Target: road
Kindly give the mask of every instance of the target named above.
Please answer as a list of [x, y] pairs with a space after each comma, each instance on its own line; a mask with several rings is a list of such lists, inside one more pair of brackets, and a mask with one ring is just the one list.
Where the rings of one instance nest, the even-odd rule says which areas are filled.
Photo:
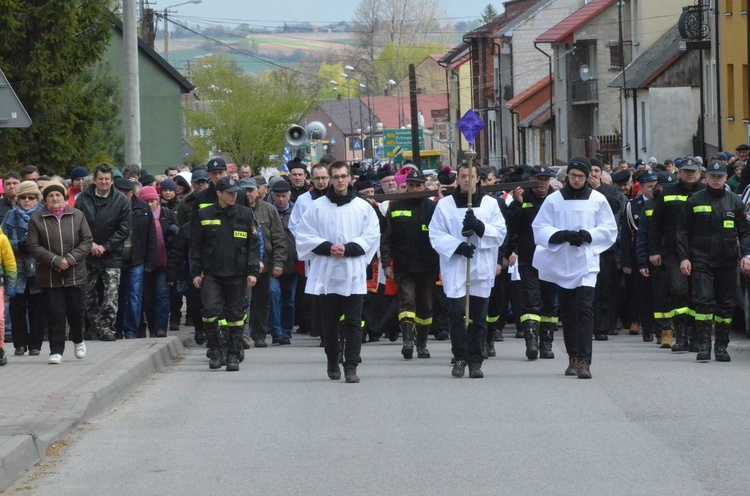
[[239, 373], [209, 371], [203, 348], [191, 348], [182, 360], [162, 370], [111, 411], [86, 424], [57, 447], [56, 452], [6, 492], [13, 495], [128, 494], [375, 495], [539, 495], [576, 494], [599, 495], [746, 495], [750, 484], [750, 393], [750, 341], [738, 335], [730, 348], [732, 363], [697, 364], [693, 354], [676, 355], [627, 334], [594, 344], [593, 380], [582, 380], [562, 375], [567, 363], [558, 333], [554, 348], [557, 359], [528, 362], [523, 356], [523, 340], [511, 338], [498, 345], [498, 356], [484, 363], [485, 379], [452, 379], [448, 342], [430, 342], [433, 359], [403, 361], [398, 343], [381, 342], [364, 345], [359, 385], [327, 380], [323, 352], [310, 337], [295, 335], [292, 346], [250, 349]]

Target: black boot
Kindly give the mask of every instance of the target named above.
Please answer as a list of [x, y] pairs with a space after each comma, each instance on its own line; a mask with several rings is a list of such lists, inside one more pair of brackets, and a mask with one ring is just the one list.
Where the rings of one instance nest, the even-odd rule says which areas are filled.
[[242, 336], [243, 328], [240, 326], [234, 326], [227, 329], [227, 360], [226, 371], [239, 371], [240, 353], [242, 351]]
[[538, 358], [539, 354], [539, 346], [538, 325], [537, 321], [529, 320], [524, 322], [524, 338], [526, 342], [526, 357], [530, 360], [534, 360]]
[[225, 327], [219, 326], [219, 332], [221, 348], [221, 366], [226, 366], [227, 362], [228, 344], [228, 340], [227, 331]]
[[209, 349], [209, 368], [213, 370], [218, 369], [222, 367], [221, 361], [222, 355], [222, 350], [219, 333], [219, 330], [217, 326], [212, 326], [206, 325], [204, 330], [206, 335], [207, 342]]
[[327, 372], [329, 379], [334, 380], [340, 380], [341, 376], [341, 369], [336, 359], [332, 361], [329, 359], [327, 368]]
[[494, 343], [494, 336], [488, 332], [487, 336], [486, 345], [486, 353], [488, 358], [491, 357], [496, 357], [496, 351]]
[[697, 323], [698, 330], [699, 350], [695, 360], [704, 363], [710, 361], [711, 355], [711, 344], [712, 322], [708, 321]]
[[688, 349], [690, 352], [697, 353], [699, 350], [699, 342], [697, 326], [695, 320], [690, 319], [688, 323], [687, 329], [688, 345]]
[[717, 323], [715, 325], [715, 342], [714, 346], [715, 358], [716, 362], [730, 362], [731, 359], [727, 351], [727, 347], [729, 343], [729, 337], [730, 325], [726, 323]]
[[415, 342], [414, 328], [415, 326], [413, 322], [408, 321], [400, 322], [400, 326], [403, 338], [403, 344], [401, 352], [402, 356], [406, 359], [412, 359], [414, 350]]
[[344, 365], [344, 374], [346, 383], [359, 383], [360, 380], [357, 374], [357, 367], [354, 365]]
[[545, 322], [540, 325], [539, 338], [539, 357], [543, 359], [554, 359], [554, 354], [552, 350], [552, 345], [554, 337], [554, 332], [557, 326], [552, 322]]
[[417, 333], [416, 339], [417, 355], [418, 358], [430, 358], [431, 354], [427, 348], [427, 342], [429, 334], [429, 326], [421, 325], [416, 325]]
[[689, 349], [687, 335], [687, 328], [684, 316], [680, 316], [680, 318], [674, 318], [675, 332], [675, 339], [674, 343], [671, 348], [672, 352], [677, 353], [686, 353]]

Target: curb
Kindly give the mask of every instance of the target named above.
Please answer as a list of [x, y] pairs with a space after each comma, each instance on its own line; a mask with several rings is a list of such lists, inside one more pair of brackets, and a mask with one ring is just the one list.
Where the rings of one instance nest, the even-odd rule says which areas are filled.
[[54, 425], [44, 431], [6, 436], [0, 436], [0, 492], [4, 491], [46, 457], [46, 450], [54, 443], [66, 437], [77, 427], [88, 420], [109, 410], [118, 402], [127, 396], [155, 373], [184, 353], [188, 343], [192, 342], [192, 332], [183, 332], [155, 342], [134, 361], [129, 361], [126, 366], [117, 363], [111, 372], [100, 381], [93, 383], [93, 390], [78, 395], [69, 411], [55, 421]]

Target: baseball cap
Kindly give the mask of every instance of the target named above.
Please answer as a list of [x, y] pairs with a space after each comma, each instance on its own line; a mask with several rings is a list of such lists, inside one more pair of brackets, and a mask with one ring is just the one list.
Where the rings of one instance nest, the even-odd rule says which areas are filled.
[[531, 177], [555, 177], [555, 172], [551, 168], [543, 165], [539, 165], [532, 168]]
[[221, 158], [214, 158], [209, 160], [206, 166], [206, 170], [209, 172], [215, 170], [227, 170], [227, 166], [225, 161]]
[[424, 183], [426, 180], [424, 174], [421, 170], [417, 169], [413, 169], [408, 172], [406, 180], [409, 182], [413, 182]]
[[208, 174], [205, 170], [201, 169], [197, 169], [192, 173], [191, 182], [194, 182], [192, 183], [204, 181], [207, 182], [210, 180]]
[[244, 178], [239, 181], [239, 182], [238, 186], [243, 189], [257, 189], [257, 182], [252, 178]]
[[700, 170], [700, 165], [697, 160], [693, 157], [687, 157], [682, 160], [680, 169], [688, 171], [696, 171]]
[[725, 163], [721, 161], [717, 161], [712, 163], [707, 167], [706, 174], [717, 175], [727, 175], [727, 168]]
[[240, 187], [235, 180], [229, 177], [222, 177], [216, 184], [216, 192], [236, 193], [242, 189]]

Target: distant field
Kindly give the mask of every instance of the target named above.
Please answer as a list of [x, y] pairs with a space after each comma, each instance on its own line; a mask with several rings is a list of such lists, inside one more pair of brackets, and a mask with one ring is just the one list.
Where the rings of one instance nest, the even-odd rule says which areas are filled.
[[[256, 57], [281, 65], [294, 64], [302, 59], [315, 60], [324, 59], [323, 54], [327, 55], [345, 49], [355, 42], [351, 33], [281, 33], [277, 34], [267, 34], [249, 35], [245, 38], [237, 37], [228, 37], [220, 39], [221, 42], [250, 54], [239, 53], [217, 44], [212, 44], [201, 37], [170, 39], [170, 61], [177, 67], [186, 66], [188, 61], [193, 62], [207, 53], [225, 53], [233, 58], [244, 71], [250, 73], [271, 69], [271, 65], [259, 62]], [[157, 50], [163, 52], [163, 46], [157, 37]]]

